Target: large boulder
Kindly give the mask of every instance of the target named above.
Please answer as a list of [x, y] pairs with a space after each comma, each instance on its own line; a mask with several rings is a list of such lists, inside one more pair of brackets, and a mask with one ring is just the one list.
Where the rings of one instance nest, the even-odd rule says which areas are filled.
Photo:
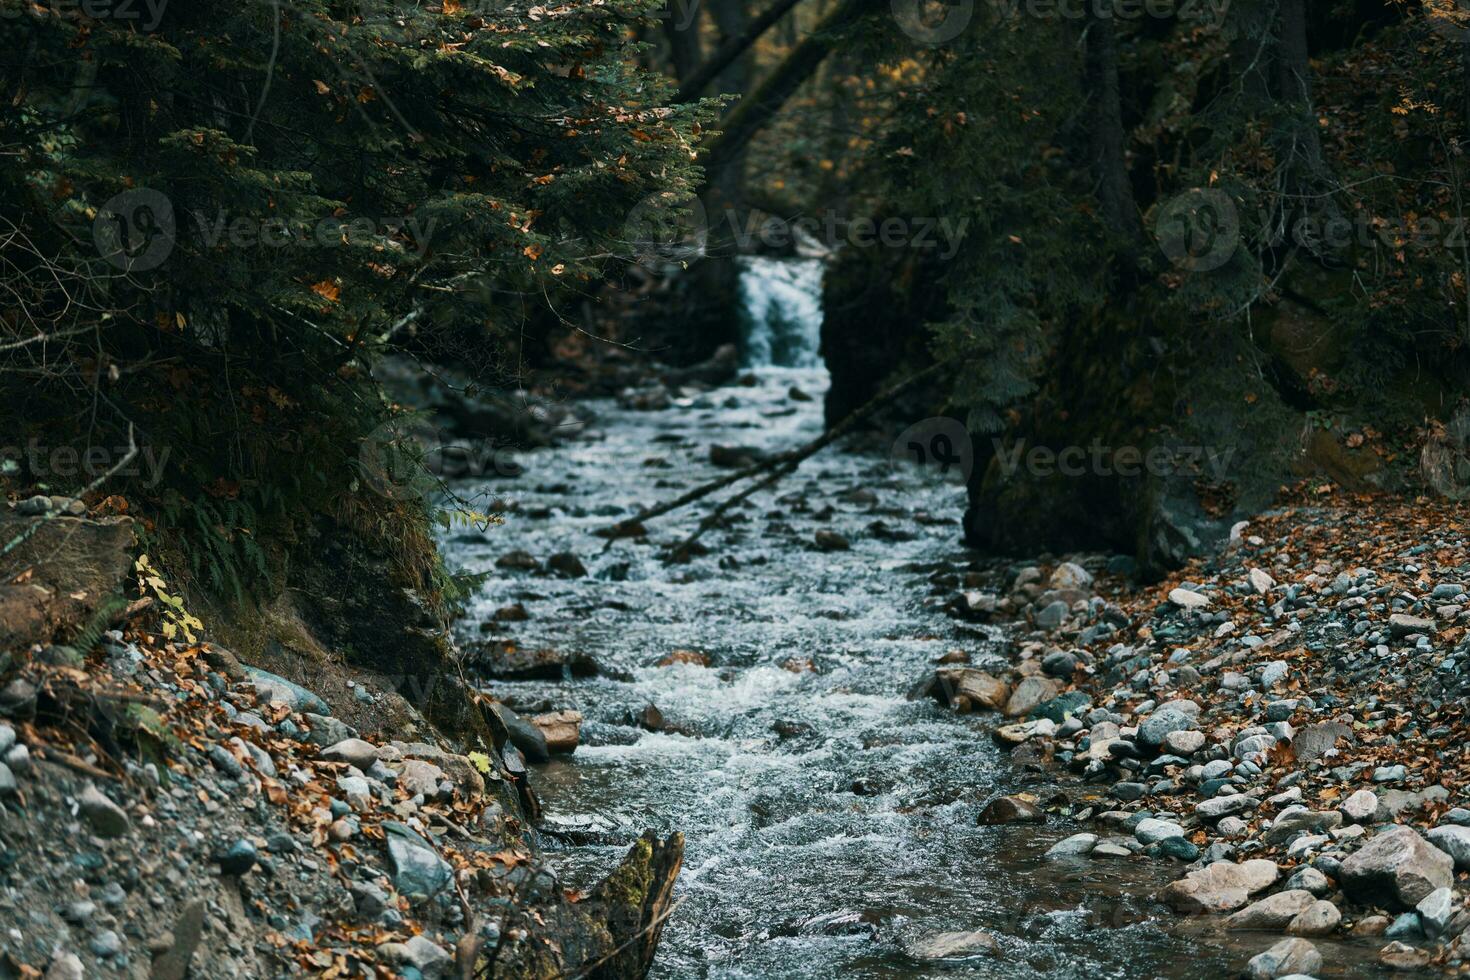
[[1231, 912], [1244, 906], [1252, 895], [1267, 888], [1277, 880], [1280, 871], [1274, 862], [1264, 859], [1254, 859], [1240, 863], [1218, 862], [1190, 872], [1183, 878], [1169, 884], [1159, 894], [1159, 899], [1176, 912], [1188, 914], [1202, 914]]
[[1252, 980], [1271, 980], [1292, 976], [1312, 976], [1322, 967], [1323, 959], [1313, 944], [1301, 938], [1290, 938], [1277, 943], [1264, 952], [1252, 958], [1248, 963], [1247, 974]]
[[453, 882], [453, 869], [423, 837], [404, 824], [394, 821], [386, 821], [382, 824], [393, 869], [393, 885], [402, 895], [432, 897], [447, 888]]
[[1297, 889], [1279, 892], [1255, 902], [1231, 915], [1226, 921], [1226, 928], [1233, 930], [1281, 930], [1294, 919], [1313, 905], [1316, 899], [1309, 891]]
[[1029, 714], [1044, 702], [1056, 698], [1061, 688], [1055, 680], [1036, 676], [1031, 676], [1022, 680], [1011, 694], [1004, 707], [1004, 714], [1009, 717], [1021, 717]]
[[1427, 842], [1412, 828], [1400, 825], [1376, 836], [1342, 863], [1338, 878], [1348, 896], [1364, 904], [1410, 910], [1436, 889], [1450, 887], [1453, 882], [1454, 861], [1449, 855]]

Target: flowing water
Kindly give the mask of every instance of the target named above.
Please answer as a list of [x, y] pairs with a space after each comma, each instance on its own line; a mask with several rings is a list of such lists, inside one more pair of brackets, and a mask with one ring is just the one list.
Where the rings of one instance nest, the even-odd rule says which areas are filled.
[[[569, 445], [524, 456], [525, 476], [493, 488], [508, 508], [505, 525], [445, 543], [455, 564], [493, 572], [461, 628], [472, 641], [499, 606], [523, 603], [530, 620], [485, 628], [524, 647], [586, 653], [615, 675], [555, 682], [495, 683], [494, 693], [525, 710], [573, 708], [586, 715], [581, 748], [533, 774], [549, 820], [568, 844], [553, 856], [568, 886], [586, 886], [605, 874], [644, 826], [687, 835], [686, 861], [653, 973], [657, 977], [1211, 977], [1232, 975], [1268, 940], [1230, 948], [1212, 932], [1186, 936], [1165, 930], [1174, 921], [1142, 899], [1179, 870], [1151, 861], [1058, 863], [1041, 858], [1046, 847], [1079, 827], [980, 827], [975, 818], [986, 799], [1027, 782], [991, 742], [981, 717], [961, 716], [906, 694], [946, 651], [963, 647], [980, 664], [1000, 650], [999, 634], [947, 617], [932, 575], [967, 568], [975, 558], [958, 541], [963, 488], [873, 457], [827, 451], [705, 537], [710, 553], [685, 564], [664, 564], [657, 549], [689, 533], [702, 510], [682, 511], [651, 524], [651, 542], [606, 542], [590, 532], [721, 474], [709, 462], [714, 443], [780, 451], [820, 433], [824, 371], [765, 367], [754, 381], [679, 400], [667, 411], [636, 412], [598, 401], [590, 431]], [[915, 962], [903, 953], [903, 943], [922, 932], [987, 929], [998, 935], [1003, 955], [939, 967]], [[581, 556], [591, 575], [573, 580], [494, 570], [494, 558], [516, 548], [542, 558], [567, 549]], [[818, 528], [850, 537], [851, 551], [818, 552], [811, 543]], [[629, 717], [652, 703], [663, 713], [664, 730], [642, 731]], [[657, 664], [677, 649], [704, 652], [710, 664]], [[793, 399], [793, 386], [814, 400]]]

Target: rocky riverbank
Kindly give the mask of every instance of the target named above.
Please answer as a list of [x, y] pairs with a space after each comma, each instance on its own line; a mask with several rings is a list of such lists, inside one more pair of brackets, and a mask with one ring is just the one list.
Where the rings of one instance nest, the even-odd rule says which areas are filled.
[[1464, 873], [1470, 869], [1470, 805], [1464, 695], [1470, 683], [1470, 554], [1464, 510], [1443, 503], [1302, 492], [1290, 505], [1235, 527], [1220, 553], [1154, 586], [1133, 590], [1118, 574], [1128, 562], [1094, 557], [1011, 567], [971, 582], [951, 606], [960, 618], [1005, 624], [1014, 641], [1008, 659], [972, 663], [958, 651], [923, 688], [958, 711], [994, 712], [994, 735], [1020, 767], [1040, 775], [1066, 769], [1085, 786], [1049, 801], [1030, 794], [990, 802], [982, 822], [1052, 821], [1076, 829], [1047, 854], [1052, 861], [1163, 860], [1179, 863], [1181, 875], [1153, 897], [1175, 915], [1210, 917], [1190, 927], [1261, 933], [1261, 954], [1239, 965], [1254, 978], [1341, 971], [1312, 943], [1341, 938], [1380, 943], [1376, 959], [1392, 969], [1437, 968], [1470, 973], [1470, 919]]
[[520, 723], [486, 699], [469, 700], [489, 738], [438, 729], [399, 694], [333, 656], [317, 670], [333, 683], [321, 692], [247, 664], [219, 645], [184, 640], [161, 580], [132, 602], [135, 547], [127, 520], [52, 514], [39, 502], [27, 517], [4, 519], [5, 540], [30, 534], [10, 556], [27, 569], [1, 590], [8, 641], [0, 659], [0, 977], [250, 977], [306, 975], [422, 978], [580, 974], [608, 978], [643, 976], [656, 945], [682, 858], [682, 839], [644, 836], [606, 880], [582, 893], [566, 891], [538, 855], [526, 759], [506, 725]]

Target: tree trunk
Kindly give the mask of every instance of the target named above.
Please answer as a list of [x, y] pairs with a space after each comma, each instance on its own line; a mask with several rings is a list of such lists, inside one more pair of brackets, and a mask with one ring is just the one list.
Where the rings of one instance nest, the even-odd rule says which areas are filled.
[[699, 33], [699, 18], [703, 5], [699, 0], [670, 0], [668, 7], [668, 16], [664, 24], [665, 32], [670, 44], [671, 60], [675, 77], [681, 84], [698, 69], [703, 59]]
[[1118, 72], [1117, 44], [1113, 17], [1093, 7], [1089, 16], [1086, 38], [1086, 61], [1087, 87], [1091, 94], [1092, 121], [1090, 135], [1090, 152], [1102, 215], [1109, 230], [1121, 244], [1127, 264], [1132, 265], [1140, 254], [1144, 236], [1128, 170], [1126, 155], [1126, 132], [1123, 124]]

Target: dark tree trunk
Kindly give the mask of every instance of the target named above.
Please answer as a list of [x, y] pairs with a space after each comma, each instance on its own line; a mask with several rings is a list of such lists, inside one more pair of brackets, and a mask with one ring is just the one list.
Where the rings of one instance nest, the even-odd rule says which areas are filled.
[[1128, 170], [1126, 151], [1127, 136], [1123, 122], [1118, 67], [1117, 39], [1112, 15], [1101, 16], [1094, 7], [1089, 15], [1086, 38], [1086, 65], [1087, 87], [1091, 94], [1090, 154], [1103, 218], [1110, 231], [1122, 244], [1124, 260], [1132, 264], [1141, 252], [1144, 234]]
[[675, 76], [681, 83], [695, 72], [703, 61], [703, 56], [699, 33], [699, 23], [703, 5], [701, 0], [670, 0], [664, 28], [670, 44], [670, 54]]

